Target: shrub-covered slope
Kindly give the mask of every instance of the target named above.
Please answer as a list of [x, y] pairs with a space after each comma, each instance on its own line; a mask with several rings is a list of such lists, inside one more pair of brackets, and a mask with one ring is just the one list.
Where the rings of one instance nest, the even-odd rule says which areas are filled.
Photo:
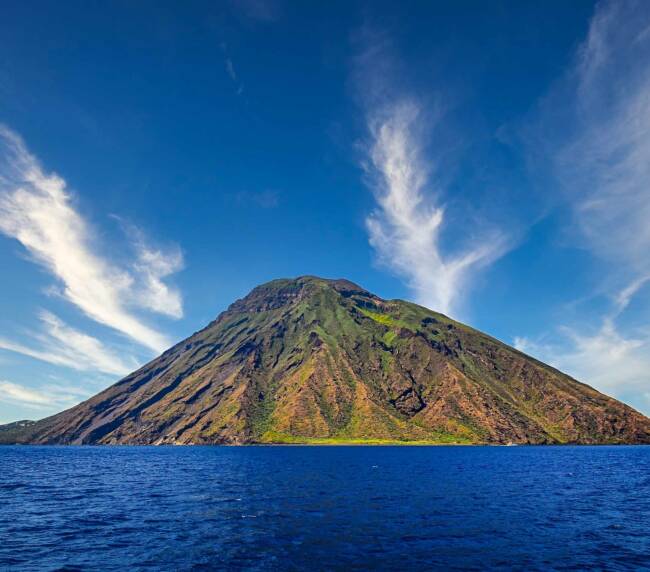
[[650, 443], [650, 420], [629, 407], [488, 336], [434, 312], [406, 301], [381, 299], [348, 281], [304, 277], [293, 280], [277, 280], [254, 289], [247, 297], [234, 303], [211, 324], [111, 387], [78, 406], [24, 428], [11, 442], [88, 444], [335, 443], [352, 442], [517, 443]]

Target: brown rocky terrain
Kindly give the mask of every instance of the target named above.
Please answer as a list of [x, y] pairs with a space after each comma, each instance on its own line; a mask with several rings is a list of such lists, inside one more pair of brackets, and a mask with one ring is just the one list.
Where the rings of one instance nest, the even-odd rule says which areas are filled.
[[9, 432], [0, 431], [0, 442], [55, 444], [233, 444], [256, 443], [485, 443], [489, 444], [612, 443], [650, 443], [650, 420], [628, 406], [484, 334], [423, 307], [399, 300], [384, 300], [347, 281], [304, 277], [293, 280], [277, 280], [256, 288], [245, 298], [234, 303], [211, 324], [96, 396], [64, 412]]

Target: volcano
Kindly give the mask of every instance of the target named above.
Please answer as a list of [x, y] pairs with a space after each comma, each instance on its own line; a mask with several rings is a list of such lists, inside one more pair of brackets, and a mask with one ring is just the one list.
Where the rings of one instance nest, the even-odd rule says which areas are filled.
[[349, 281], [304, 277], [276, 280], [255, 288], [244, 298], [235, 302], [212, 323], [107, 389], [75, 407], [48, 418], [0, 433], [0, 442], [54, 444], [225, 444], [282, 443], [579, 444], [650, 443], [650, 420], [633, 409], [483, 333], [426, 308], [402, 300], [384, 300]]

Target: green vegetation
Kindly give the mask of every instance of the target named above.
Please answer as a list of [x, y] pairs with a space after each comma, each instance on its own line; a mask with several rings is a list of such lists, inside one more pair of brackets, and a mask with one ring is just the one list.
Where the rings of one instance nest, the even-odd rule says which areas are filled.
[[392, 330], [385, 333], [382, 338], [384, 342], [388, 347], [392, 346], [394, 341], [398, 334], [394, 331]]
[[650, 420], [627, 407], [480, 332], [420, 306], [399, 300], [383, 300], [347, 281], [304, 277], [293, 280], [276, 280], [258, 287], [203, 329], [107, 390], [69, 410], [35, 424], [0, 429], [0, 442], [81, 443], [260, 443], [330, 445], [355, 444], [389, 445], [499, 443], [597, 443], [650, 442]]
[[359, 308], [362, 314], [370, 318], [376, 322], [390, 328], [403, 328], [407, 329], [414, 330], [414, 327], [410, 324], [400, 319], [396, 319], [389, 315], [368, 310], [364, 308]]
[[402, 445], [406, 446], [439, 445], [448, 445], [452, 444], [463, 445], [473, 444], [468, 439], [464, 439], [451, 435], [447, 435], [443, 434], [435, 435], [429, 440], [409, 440], [370, 438], [328, 437], [319, 438], [295, 436], [287, 434], [277, 433], [269, 431], [265, 433], [259, 443], [264, 444], [324, 445]]

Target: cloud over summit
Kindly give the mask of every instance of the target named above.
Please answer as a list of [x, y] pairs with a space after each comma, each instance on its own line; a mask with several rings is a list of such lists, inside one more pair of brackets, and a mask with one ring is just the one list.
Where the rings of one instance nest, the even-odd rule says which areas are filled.
[[435, 160], [424, 155], [422, 141], [422, 111], [418, 103], [409, 99], [403, 99], [370, 112], [368, 118], [369, 140], [367, 169], [378, 206], [366, 221], [371, 245], [375, 248], [380, 262], [405, 279], [420, 304], [441, 312], [456, 315], [472, 275], [480, 268], [491, 263], [504, 253], [506, 244], [504, 236], [494, 229], [489, 237], [448, 253], [441, 244], [441, 235], [444, 229], [445, 210], [440, 201], [445, 189], [436, 186], [436, 170], [441, 168]]

